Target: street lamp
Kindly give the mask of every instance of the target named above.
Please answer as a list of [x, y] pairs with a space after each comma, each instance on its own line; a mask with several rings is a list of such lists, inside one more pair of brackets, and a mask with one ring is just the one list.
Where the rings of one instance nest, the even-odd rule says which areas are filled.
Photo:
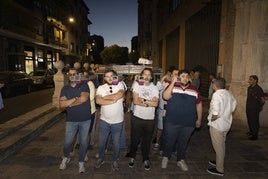
[[70, 23], [73, 23], [74, 22], [74, 18], [72, 17], [70, 17], [69, 20]]

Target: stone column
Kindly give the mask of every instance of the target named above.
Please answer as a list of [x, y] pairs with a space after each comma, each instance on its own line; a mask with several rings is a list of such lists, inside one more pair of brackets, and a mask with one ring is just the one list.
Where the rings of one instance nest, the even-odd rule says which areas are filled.
[[55, 107], [59, 108], [59, 103], [60, 93], [63, 86], [67, 85], [68, 80], [66, 74], [63, 73], [62, 70], [64, 67], [64, 63], [60, 60], [58, 61], [56, 61], [54, 65], [57, 70], [58, 70], [56, 74], [54, 76], [53, 81], [54, 79], [55, 88], [54, 93], [52, 98], [52, 102], [53, 106], [57, 106]]
[[[268, 63], [267, 59], [268, 55], [268, 31], [267, 27], [268, 1], [252, 0], [234, 0], [236, 12], [234, 35], [232, 77], [231, 90], [236, 98], [238, 102], [238, 106], [235, 115], [235, 119], [239, 119], [241, 123], [247, 124], [246, 113], [246, 100], [247, 94], [248, 80], [249, 76], [254, 74], [259, 77], [259, 84], [267, 93], [268, 87], [267, 71]], [[263, 110], [261, 114], [260, 121], [261, 125], [268, 125], [264, 123], [263, 116], [267, 116], [268, 111]], [[265, 115], [262, 113], [266, 113]]]

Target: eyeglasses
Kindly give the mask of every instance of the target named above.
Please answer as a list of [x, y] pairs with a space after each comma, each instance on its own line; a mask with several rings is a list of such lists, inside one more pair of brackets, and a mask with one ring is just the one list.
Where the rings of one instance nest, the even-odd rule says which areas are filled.
[[112, 88], [110, 85], [109, 90], [110, 88], [110, 93], [113, 93]]
[[68, 76], [74, 76], [78, 74], [75, 73], [68, 73]]

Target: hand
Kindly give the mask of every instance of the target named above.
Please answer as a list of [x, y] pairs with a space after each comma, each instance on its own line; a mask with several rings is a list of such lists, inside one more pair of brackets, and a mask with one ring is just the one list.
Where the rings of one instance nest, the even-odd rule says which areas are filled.
[[201, 120], [197, 120], [196, 123], [196, 128], [200, 128], [201, 126]]
[[172, 82], [175, 83], [177, 80], [177, 76], [173, 76], [172, 78]]
[[213, 121], [217, 120], [218, 117], [219, 119], [218, 115], [213, 115], [212, 114], [211, 121]]

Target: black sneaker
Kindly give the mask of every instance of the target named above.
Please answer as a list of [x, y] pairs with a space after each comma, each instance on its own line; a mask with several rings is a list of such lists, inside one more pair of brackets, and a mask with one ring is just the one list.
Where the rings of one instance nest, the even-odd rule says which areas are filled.
[[216, 161], [212, 160], [211, 160], [207, 162], [209, 163], [209, 164], [215, 167], [216, 167]]
[[219, 172], [216, 168], [209, 168], [211, 169], [207, 169], [207, 172], [213, 175], [224, 176], [224, 173]]
[[128, 166], [131, 168], [135, 167], [134, 166], [134, 163], [135, 159], [134, 158], [130, 158]]
[[148, 171], [148, 170], [152, 169], [150, 168], [150, 164], [149, 160], [145, 160], [144, 163], [144, 169]]

